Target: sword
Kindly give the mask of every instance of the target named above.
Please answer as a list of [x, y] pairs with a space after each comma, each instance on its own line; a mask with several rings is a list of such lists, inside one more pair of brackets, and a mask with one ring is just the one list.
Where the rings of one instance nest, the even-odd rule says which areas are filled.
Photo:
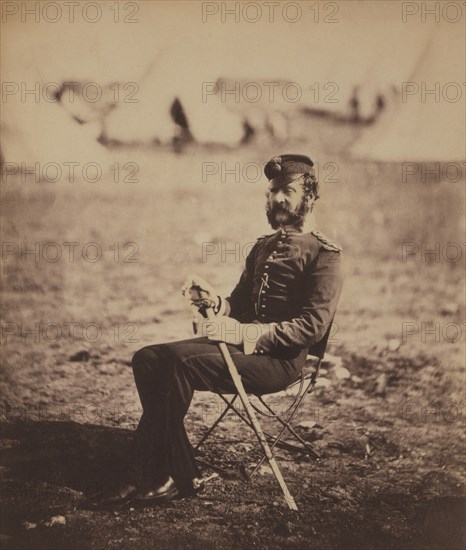
[[[217, 344], [229, 371], [231, 377], [258, 440], [268, 461], [272, 471], [284, 495], [285, 500], [289, 508], [296, 511], [298, 510], [296, 503], [288, 488], [263, 432], [243, 385], [241, 377], [234, 363], [226, 343], [222, 342], [218, 342]], [[199, 287], [193, 285], [192, 289], [196, 291], [199, 297], [194, 297], [191, 289], [191, 300], [202, 300], [203, 302], [199, 309], [205, 311], [208, 320], [214, 321], [216, 317], [212, 307], [212, 301], [205, 296], [205, 292]]]

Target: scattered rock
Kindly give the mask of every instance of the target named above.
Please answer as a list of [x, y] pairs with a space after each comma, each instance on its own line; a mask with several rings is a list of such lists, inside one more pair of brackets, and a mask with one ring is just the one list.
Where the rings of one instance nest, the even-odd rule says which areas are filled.
[[351, 376], [349, 370], [344, 367], [340, 366], [335, 368], [334, 373], [337, 379], [342, 380], [349, 379]]
[[49, 521], [44, 522], [44, 526], [50, 527], [58, 525], [66, 525], [66, 519], [64, 516], [58, 515], [56, 516], [52, 516]]
[[341, 367], [343, 361], [341, 357], [335, 356], [328, 353], [325, 353], [325, 358], [322, 362], [322, 366], [327, 367], [332, 367], [336, 368]]
[[102, 364], [97, 367], [98, 372], [104, 375], [111, 375], [115, 374], [115, 366], [112, 364]]
[[69, 360], [75, 362], [85, 362], [89, 361], [90, 357], [90, 353], [86, 350], [82, 350], [69, 357]]
[[387, 346], [388, 350], [393, 352], [397, 351], [400, 347], [401, 343], [398, 339], [390, 339]]
[[296, 425], [299, 427], [307, 429], [318, 428], [322, 428], [316, 421], [310, 420], [305, 420]]
[[1, 439], [0, 442], [0, 448], [3, 449], [7, 449], [11, 448], [16, 447], [19, 445], [20, 445], [20, 441], [16, 440], [6, 439]]
[[316, 382], [316, 387], [322, 387], [326, 388], [330, 386], [331, 386], [331, 381], [328, 379], [323, 377], [319, 377]]
[[392, 526], [388, 523], [384, 523], [379, 526], [381, 532], [385, 534], [386, 535], [390, 534], [392, 531]]
[[450, 302], [445, 304], [444, 304], [441, 309], [441, 314], [444, 315], [454, 315], [458, 313], [459, 309], [459, 303]]
[[374, 394], [377, 395], [381, 396], [385, 395], [386, 391], [387, 383], [387, 377], [385, 373], [382, 373], [376, 378], [375, 383]]
[[33, 529], [37, 527], [37, 524], [35, 523], [24, 520], [21, 523], [24, 528], [28, 530], [31, 529]]
[[284, 391], [285, 396], [289, 397], [290, 396], [296, 396], [297, 393], [299, 389], [299, 385], [295, 385], [295, 386], [288, 388]]
[[207, 483], [212, 480], [220, 477], [218, 473], [214, 472], [208, 476], [201, 479], [196, 478], [193, 480], [193, 484], [195, 488], [197, 488]]

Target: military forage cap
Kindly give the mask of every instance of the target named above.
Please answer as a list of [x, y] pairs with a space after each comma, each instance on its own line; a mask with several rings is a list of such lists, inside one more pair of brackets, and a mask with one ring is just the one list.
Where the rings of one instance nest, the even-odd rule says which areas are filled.
[[309, 174], [314, 175], [313, 162], [310, 158], [304, 155], [288, 154], [274, 157], [265, 165], [264, 172], [269, 181], [275, 178], [282, 178], [287, 179], [288, 176], [299, 174]]

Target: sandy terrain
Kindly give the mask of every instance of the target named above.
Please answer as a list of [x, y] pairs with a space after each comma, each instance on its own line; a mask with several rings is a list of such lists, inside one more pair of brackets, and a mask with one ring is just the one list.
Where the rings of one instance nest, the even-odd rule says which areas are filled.
[[[351, 162], [344, 153], [358, 131], [317, 118], [302, 118], [285, 148], [273, 144], [247, 145], [236, 151], [189, 148], [178, 155], [166, 150], [113, 150], [112, 161], [138, 163], [138, 183], [114, 182], [111, 175], [94, 184], [79, 179], [73, 184], [10, 180], [2, 184], [4, 222], [2, 238], [19, 252], [2, 257], [3, 312], [2, 333], [2, 544], [5, 549], [202, 548], [262, 548], [447, 549], [464, 547], [465, 482], [463, 412], [465, 403], [464, 382], [464, 181], [450, 182], [411, 176], [403, 182], [401, 166]], [[305, 405], [298, 421], [316, 421], [311, 429], [298, 428], [322, 455], [318, 462], [298, 452], [278, 451], [278, 458], [300, 511], [288, 511], [267, 466], [248, 484], [241, 477], [240, 466], [253, 464], [260, 454], [250, 433], [235, 418], [229, 417], [200, 458], [217, 463], [224, 471], [210, 481], [201, 497], [176, 501], [164, 507], [93, 512], [82, 507], [85, 497], [122, 478], [132, 432], [138, 422], [140, 407], [130, 368], [132, 354], [143, 345], [191, 336], [191, 318], [178, 293], [187, 272], [198, 272], [226, 295], [239, 277], [244, 261], [242, 249], [269, 230], [263, 213], [264, 183], [220, 175], [222, 161], [230, 170], [236, 163], [262, 163], [275, 153], [305, 151], [319, 160], [321, 193], [316, 209], [320, 229], [343, 246], [346, 262], [346, 281], [329, 350], [330, 356], [315, 394]], [[186, 422], [193, 442], [200, 437], [221, 406], [210, 394], [196, 394]], [[219, 163], [219, 173], [201, 181], [204, 162]], [[39, 258], [20, 253], [22, 243], [29, 248], [38, 246]], [[65, 524], [46, 526], [52, 516], [63, 516]], [[102, 251], [101, 260], [93, 261], [95, 249], [89, 243], [97, 243]], [[69, 259], [70, 242], [75, 242], [75, 262]], [[439, 246], [439, 257], [422, 253]], [[341, 378], [342, 366], [349, 371], [349, 378]], [[51, 262], [56, 250], [63, 256]]]

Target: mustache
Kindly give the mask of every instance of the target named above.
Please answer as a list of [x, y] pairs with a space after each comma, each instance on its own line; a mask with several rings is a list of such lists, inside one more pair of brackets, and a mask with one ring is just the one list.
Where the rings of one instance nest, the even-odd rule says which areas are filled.
[[271, 212], [274, 213], [281, 212], [292, 213], [295, 211], [289, 207], [286, 203], [274, 203], [271, 207]]
[[266, 215], [269, 223], [273, 229], [278, 229], [279, 224], [276, 220], [276, 214], [280, 212], [288, 213], [289, 217], [289, 223], [293, 224], [297, 227], [302, 227], [304, 222], [304, 218], [308, 211], [310, 210], [304, 199], [297, 209], [291, 209], [287, 203], [275, 203], [271, 205], [269, 201], [266, 202]]

